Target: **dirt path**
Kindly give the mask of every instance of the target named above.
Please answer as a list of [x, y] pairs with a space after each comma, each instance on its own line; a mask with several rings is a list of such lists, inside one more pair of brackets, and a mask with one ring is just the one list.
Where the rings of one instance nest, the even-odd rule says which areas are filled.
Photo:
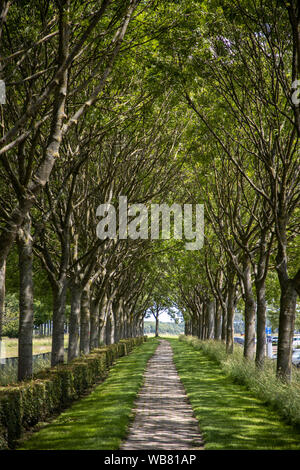
[[145, 375], [145, 381], [136, 403], [135, 418], [129, 431], [128, 439], [121, 447], [122, 450], [147, 450], [151, 449], [178, 450], [198, 450], [203, 449], [203, 443], [196, 418], [193, 415], [192, 409], [188, 401], [182, 384], [180, 380], [173, 361], [173, 353], [170, 344], [165, 340], [162, 339], [154, 355], [148, 363]]

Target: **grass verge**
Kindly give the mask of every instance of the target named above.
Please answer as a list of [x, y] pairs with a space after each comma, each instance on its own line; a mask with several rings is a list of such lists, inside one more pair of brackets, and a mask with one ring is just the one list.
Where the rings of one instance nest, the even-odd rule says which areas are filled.
[[45, 427], [32, 435], [29, 439], [20, 443], [19, 450], [114, 450], [118, 449], [127, 432], [130, 421], [133, 417], [132, 410], [139, 390], [143, 382], [143, 375], [147, 362], [153, 354], [158, 344], [157, 339], [151, 339], [134, 349], [129, 355], [119, 359], [111, 369], [106, 380], [94, 389], [90, 395], [80, 400]]
[[233, 354], [227, 354], [225, 344], [219, 341], [209, 340], [204, 341], [192, 336], [181, 336], [179, 339], [190, 344], [196, 349], [202, 350], [206, 355], [218, 363], [222, 369], [235, 383], [239, 383], [246, 386], [254, 395], [277, 411], [288, 423], [297, 426], [300, 430], [300, 370], [293, 366], [292, 383], [286, 384], [276, 378], [276, 361], [266, 358], [263, 369], [257, 369], [254, 360], [248, 360], [243, 357], [243, 348], [238, 345], [235, 346]]
[[277, 412], [267, 406], [242, 385], [233, 383], [232, 379], [223, 372], [218, 364], [207, 356], [203, 351], [194, 349], [192, 345], [173, 339], [168, 339], [174, 351], [174, 362], [201, 429], [205, 443], [205, 449], [210, 450], [300, 450], [300, 433], [293, 427], [283, 422]]

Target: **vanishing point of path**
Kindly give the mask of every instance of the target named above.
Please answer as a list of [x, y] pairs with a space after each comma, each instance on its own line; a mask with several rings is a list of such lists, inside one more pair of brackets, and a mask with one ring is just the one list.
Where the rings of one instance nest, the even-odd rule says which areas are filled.
[[194, 416], [183, 386], [180, 380], [173, 361], [173, 353], [170, 344], [165, 340], [161, 340], [153, 356], [149, 361], [144, 375], [145, 380], [136, 403], [135, 418], [130, 428], [128, 437], [121, 447], [122, 450], [158, 449], [171, 450], [203, 450], [203, 441], [198, 426], [198, 422]]

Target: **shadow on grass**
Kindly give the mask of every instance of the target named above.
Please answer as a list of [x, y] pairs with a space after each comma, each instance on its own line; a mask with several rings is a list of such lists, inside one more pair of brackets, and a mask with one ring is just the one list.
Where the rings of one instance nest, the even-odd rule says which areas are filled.
[[173, 339], [169, 340], [174, 352], [174, 360], [176, 367], [202, 431], [205, 443], [205, 449], [217, 449], [230, 450], [235, 449], [256, 450], [267, 450], [300, 449], [300, 433], [291, 426], [284, 423], [276, 413], [256, 398], [243, 386], [234, 383], [222, 372], [217, 364], [205, 356], [203, 352], [195, 350], [193, 347]]
[[118, 360], [116, 364], [110, 371], [106, 380], [101, 384], [88, 396], [78, 401], [51, 423], [46, 426], [20, 445], [19, 450], [114, 450], [119, 448], [121, 442], [125, 437], [132, 414], [132, 409], [138, 392], [143, 382], [143, 376], [146, 365], [158, 345], [158, 340], [152, 339], [135, 349], [130, 355]]

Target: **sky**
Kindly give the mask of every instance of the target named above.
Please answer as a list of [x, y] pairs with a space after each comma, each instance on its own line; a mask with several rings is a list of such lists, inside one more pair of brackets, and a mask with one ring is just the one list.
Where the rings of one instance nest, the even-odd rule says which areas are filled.
[[[166, 312], [162, 312], [159, 317], [159, 321], [162, 322], [174, 322], [174, 321]], [[155, 321], [155, 319], [152, 314], [149, 318], [145, 319], [145, 321]]]

